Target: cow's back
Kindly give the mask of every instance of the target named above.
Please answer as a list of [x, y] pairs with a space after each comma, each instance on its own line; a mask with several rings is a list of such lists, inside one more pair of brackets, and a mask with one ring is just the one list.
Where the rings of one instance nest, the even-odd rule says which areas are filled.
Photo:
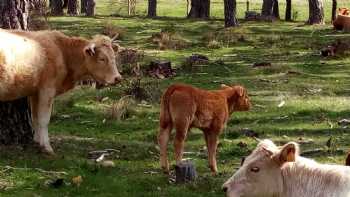
[[33, 93], [40, 82], [41, 74], [44, 68], [46, 61], [46, 55], [44, 50], [38, 42], [30, 37], [35, 33], [29, 32], [25, 32], [15, 31], [13, 32], [0, 29], [0, 82], [0, 100], [10, 100], [29, 95]]

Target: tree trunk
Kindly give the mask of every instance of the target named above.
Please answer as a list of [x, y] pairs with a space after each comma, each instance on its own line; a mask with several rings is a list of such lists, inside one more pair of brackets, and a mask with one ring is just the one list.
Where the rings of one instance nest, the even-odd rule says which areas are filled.
[[272, 15], [276, 18], [279, 19], [280, 18], [279, 11], [279, 5], [278, 0], [274, 0], [273, 7]]
[[313, 25], [314, 24], [324, 24], [324, 11], [323, 4], [322, 0], [309, 0], [309, 18], [307, 22], [307, 24]]
[[[33, 136], [34, 132], [32, 128], [31, 119], [31, 114], [30, 109], [27, 98], [17, 100], [8, 102], [0, 102], [0, 144], [25, 144], [33, 142]], [[19, 29], [28, 30], [28, 21], [29, 11], [31, 4], [32, 0], [2, 0], [0, 6], [0, 27], [3, 28], [15, 29]]]
[[291, 11], [292, 7], [291, 0], [286, 0], [286, 7], [285, 20], [288, 21], [292, 21], [292, 16]]
[[148, 0], [148, 17], [151, 17], [152, 18], [157, 16], [156, 10], [157, 8], [157, 0]]
[[63, 8], [64, 2], [61, 0], [52, 0], [50, 1], [51, 15], [56, 16], [62, 16], [63, 14]]
[[95, 0], [86, 0], [86, 16], [94, 16], [95, 14], [95, 4], [96, 6]]
[[337, 0], [332, 0], [332, 16], [331, 21], [333, 22], [336, 18], [337, 12], [336, 14], [337, 4]]
[[84, 13], [86, 13], [86, 6], [87, 0], [81, 0], [81, 4], [80, 2], [81, 7], [81, 11], [82, 15]]
[[274, 0], [263, 0], [262, 10], [261, 15], [264, 16], [272, 16], [273, 14]]
[[77, 0], [68, 0], [67, 6], [68, 8], [67, 13], [72, 16], [75, 16], [79, 14], [79, 1]]
[[188, 15], [188, 18], [199, 18], [206, 19], [210, 17], [210, 0], [191, 0], [191, 9]]
[[224, 0], [224, 7], [225, 23], [225, 27], [231, 27], [238, 26], [238, 21], [236, 17], [236, 0]]

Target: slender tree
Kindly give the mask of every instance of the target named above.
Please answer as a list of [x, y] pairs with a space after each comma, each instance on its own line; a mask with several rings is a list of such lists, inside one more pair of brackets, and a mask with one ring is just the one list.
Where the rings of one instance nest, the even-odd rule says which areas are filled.
[[337, 4], [337, 0], [332, 0], [332, 16], [331, 21], [333, 22], [336, 18], [337, 12], [336, 14]]
[[96, 4], [95, 0], [86, 0], [86, 4], [85, 5], [86, 7], [85, 12], [87, 16], [94, 16], [95, 14], [95, 8]]
[[86, 6], [87, 0], [81, 0], [81, 4], [80, 2], [81, 7], [81, 11], [82, 15], [84, 13], [86, 13]]
[[210, 17], [210, 0], [191, 0], [191, 7], [190, 11], [188, 15], [188, 18], [199, 18], [206, 19]]
[[262, 10], [261, 15], [264, 16], [272, 16], [273, 14], [274, 0], [263, 0]]
[[324, 24], [324, 14], [323, 1], [321, 0], [309, 0], [309, 18], [307, 22], [307, 24], [313, 25], [314, 24]]
[[279, 11], [279, 5], [278, 0], [274, 0], [273, 5], [272, 14], [274, 17], [279, 19], [280, 18]]
[[63, 10], [64, 2], [65, 1], [59, 0], [50, 0], [51, 15], [58, 16], [60, 16], [64, 14]]
[[286, 5], [285, 20], [288, 21], [292, 21], [292, 16], [291, 12], [292, 6], [291, 0], [286, 0]]
[[[30, 109], [27, 98], [23, 98], [18, 100], [5, 102], [0, 102], [0, 144], [25, 144], [33, 142], [33, 136], [34, 132], [32, 128], [31, 121], [31, 114]], [[0, 28], [17, 29], [27, 30], [28, 26], [29, 14], [30, 6], [33, 0], [2, 0], [0, 4]]]
[[79, 1], [77, 0], [68, 0], [67, 5], [67, 9], [68, 7], [67, 13], [72, 16], [75, 16], [79, 14]]
[[148, 17], [156, 17], [157, 15], [157, 10], [156, 12], [157, 8], [157, 0], [148, 0]]
[[224, 7], [225, 23], [225, 27], [231, 27], [238, 26], [238, 21], [236, 17], [236, 0], [224, 0]]

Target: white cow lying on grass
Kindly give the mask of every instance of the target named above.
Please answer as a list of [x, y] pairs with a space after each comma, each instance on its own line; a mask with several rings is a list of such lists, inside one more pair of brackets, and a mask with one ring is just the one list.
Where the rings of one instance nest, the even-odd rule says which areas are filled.
[[338, 165], [330, 165], [320, 164], [312, 160], [299, 156], [299, 148], [297, 144], [293, 142], [288, 143], [281, 147], [277, 147], [271, 140], [263, 140], [258, 145], [256, 149], [247, 157], [238, 171], [223, 185], [223, 189], [226, 193], [228, 197], [350, 197], [350, 167]]
[[67, 91], [73, 88], [76, 82], [86, 76], [89, 75], [99, 82], [112, 84], [121, 80], [121, 76], [118, 71], [115, 64], [115, 55], [112, 46], [112, 40], [104, 36], [96, 36], [91, 41], [76, 37], [69, 37], [57, 31], [42, 31], [36, 32], [14, 31], [9, 31], [0, 29], [0, 101], [8, 101], [29, 96], [31, 104], [33, 122], [33, 126], [35, 131], [34, 139], [47, 153], [54, 153], [50, 144], [48, 134], [48, 128], [54, 97]]

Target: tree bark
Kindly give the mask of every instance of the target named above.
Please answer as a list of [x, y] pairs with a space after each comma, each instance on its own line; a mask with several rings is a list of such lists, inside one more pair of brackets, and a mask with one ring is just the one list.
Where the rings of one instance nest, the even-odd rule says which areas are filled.
[[206, 19], [210, 17], [210, 0], [191, 0], [191, 7], [190, 11], [188, 15], [188, 18], [199, 18]]
[[148, 17], [151, 17], [152, 18], [157, 16], [156, 10], [157, 8], [157, 0], [148, 0]]
[[274, 0], [263, 0], [262, 10], [261, 15], [264, 16], [272, 16], [273, 14], [273, 12]]
[[224, 0], [224, 7], [225, 23], [225, 27], [230, 27], [239, 26], [238, 21], [236, 17], [236, 0]]
[[[31, 122], [31, 114], [30, 109], [27, 98], [23, 98], [18, 100], [6, 102], [0, 102], [0, 143], [8, 145], [9, 144], [25, 144], [33, 142], [33, 135], [34, 133]], [[33, 0], [2, 0], [0, 6], [0, 27], [2, 28], [27, 30], [28, 28], [29, 13]]]
[[72, 16], [75, 16], [79, 14], [79, 1], [77, 0], [68, 0], [67, 5], [68, 8], [67, 13]]
[[286, 0], [286, 7], [285, 20], [288, 21], [292, 21], [292, 16], [291, 11], [292, 7], [291, 0]]
[[95, 14], [95, 4], [96, 6], [95, 0], [86, 0], [86, 16], [94, 16]]
[[314, 24], [324, 24], [324, 11], [323, 4], [322, 0], [309, 0], [309, 18], [307, 22], [307, 24], [313, 25]]
[[86, 13], [86, 6], [87, 0], [81, 0], [81, 4], [80, 2], [81, 7], [81, 11], [82, 15], [84, 13]]
[[337, 12], [336, 14], [337, 4], [337, 0], [332, 0], [332, 16], [331, 21], [333, 22], [336, 18]]
[[64, 12], [63, 13], [63, 8], [64, 2], [61, 0], [50, 0], [51, 15], [56, 16], [62, 16]]
[[280, 18], [279, 11], [279, 5], [278, 0], [274, 0], [272, 13], [275, 18], [279, 19]]

